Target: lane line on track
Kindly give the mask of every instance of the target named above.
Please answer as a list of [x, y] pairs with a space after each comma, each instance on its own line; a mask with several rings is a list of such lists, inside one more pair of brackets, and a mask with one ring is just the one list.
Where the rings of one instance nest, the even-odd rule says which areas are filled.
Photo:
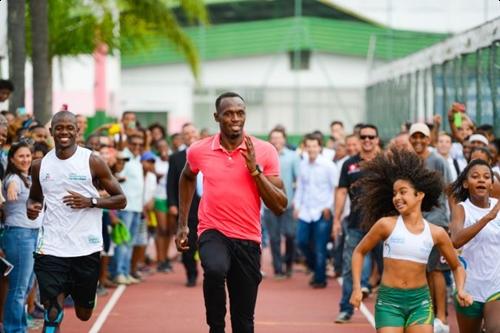
[[[365, 303], [361, 302], [360, 307], [360, 311], [371, 325], [371, 326], [375, 328], [375, 320], [373, 315], [369, 310], [364, 304]], [[341, 277], [340, 277], [336, 279], [340, 286], [342, 287], [343, 282]]]
[[89, 333], [98, 333], [104, 324], [107, 318], [116, 304], [123, 293], [125, 291], [126, 287], [125, 285], [119, 285], [105, 306], [103, 310], [98, 317], [96, 321], [93, 325], [89, 331]]

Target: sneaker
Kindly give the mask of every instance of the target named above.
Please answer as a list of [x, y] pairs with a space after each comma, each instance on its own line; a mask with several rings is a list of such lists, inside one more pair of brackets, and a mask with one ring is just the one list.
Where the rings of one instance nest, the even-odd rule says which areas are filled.
[[196, 277], [192, 277], [194, 278], [188, 278], [186, 283], [185, 286], [188, 287], [195, 287], [196, 285], [197, 280]]
[[323, 289], [327, 287], [327, 283], [326, 281], [324, 282], [316, 283], [316, 282], [311, 285], [312, 288], [315, 289]]
[[335, 318], [335, 323], [346, 323], [350, 321], [352, 315], [351, 315], [346, 312], [340, 312], [336, 319]]
[[28, 314], [34, 319], [44, 319], [44, 311], [43, 307], [42, 307], [37, 304], [35, 304], [35, 306], [34, 310], [30, 313]]
[[143, 280], [143, 276], [140, 272], [136, 271], [137, 272], [133, 272], [128, 276], [130, 276], [137, 280], [141, 281]]
[[293, 269], [292, 266], [287, 266], [285, 275], [289, 278], [292, 277], [293, 273]]
[[165, 261], [160, 263], [159, 263], [157, 267], [157, 272], [165, 273], [169, 273], [173, 271], [173, 270], [169, 261]]
[[449, 333], [450, 331], [449, 325], [444, 324], [440, 319], [436, 318], [434, 320], [434, 333]]
[[287, 276], [285, 274], [281, 273], [278, 273], [273, 276], [274, 280], [282, 280], [287, 279]]
[[363, 300], [369, 296], [370, 294], [370, 289], [367, 287], [362, 287], [361, 290], [362, 294], [362, 298]]
[[121, 274], [117, 276], [116, 276], [114, 280], [115, 283], [119, 285], [129, 285], [130, 283], [127, 277]]
[[141, 282], [141, 280], [137, 279], [131, 275], [128, 275], [126, 278], [129, 284], [137, 284]]
[[96, 295], [100, 297], [105, 296], [108, 294], [108, 290], [100, 284], [98, 284], [96, 291]]

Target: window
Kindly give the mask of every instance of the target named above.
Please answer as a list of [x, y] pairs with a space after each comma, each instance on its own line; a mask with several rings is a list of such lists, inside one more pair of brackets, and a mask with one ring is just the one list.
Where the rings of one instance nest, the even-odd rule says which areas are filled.
[[297, 51], [289, 51], [290, 67], [291, 71], [304, 70], [309, 70], [310, 65], [310, 61], [311, 51], [309, 50], [301, 50]]

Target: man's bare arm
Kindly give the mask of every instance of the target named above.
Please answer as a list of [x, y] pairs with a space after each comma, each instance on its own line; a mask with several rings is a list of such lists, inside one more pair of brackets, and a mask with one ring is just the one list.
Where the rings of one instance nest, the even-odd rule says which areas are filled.
[[190, 166], [187, 161], [180, 176], [179, 183], [179, 210], [178, 229], [176, 239], [176, 246], [179, 251], [185, 251], [189, 249], [189, 246], [187, 245], [189, 229], [187, 225], [188, 221], [189, 210], [191, 205], [194, 193], [196, 189], [196, 174], [192, 171]]
[[274, 214], [279, 215], [283, 214], [287, 208], [288, 200], [284, 191], [284, 186], [282, 181], [279, 177], [275, 176], [266, 176], [262, 174], [262, 173], [254, 177], [256, 183], [258, 188], [259, 194], [262, 199], [264, 203]]
[[113, 209], [123, 209], [127, 206], [127, 201], [125, 196], [116, 178], [112, 175], [110, 170], [106, 163], [98, 156], [92, 155], [90, 159], [90, 164], [94, 179], [97, 179], [99, 183], [102, 187], [109, 195], [108, 197], [98, 198], [96, 207], [100, 208]]

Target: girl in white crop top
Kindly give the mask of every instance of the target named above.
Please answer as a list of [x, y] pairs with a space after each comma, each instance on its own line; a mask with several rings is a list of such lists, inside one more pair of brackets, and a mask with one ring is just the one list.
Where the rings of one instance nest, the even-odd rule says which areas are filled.
[[425, 168], [422, 160], [415, 153], [405, 150], [392, 149], [387, 154], [378, 156], [364, 166], [365, 175], [359, 182], [362, 194], [358, 203], [362, 210], [364, 219], [363, 223], [369, 231], [356, 248], [352, 257], [353, 290], [350, 302], [357, 308], [362, 300], [360, 281], [363, 258], [380, 242], [384, 242], [384, 268], [381, 285], [375, 309], [375, 319], [378, 332], [385, 332], [396, 327], [411, 328], [413, 332], [433, 332], [433, 314], [432, 301], [428, 290], [426, 274], [426, 265], [431, 249], [435, 244], [446, 259], [453, 271], [457, 288], [457, 298], [461, 305], [466, 306], [472, 304], [472, 298], [464, 290], [465, 273], [459, 262], [449, 237], [443, 228], [429, 224], [422, 216], [422, 211], [427, 211], [437, 204], [444, 187], [440, 174]]
[[488, 163], [482, 160], [473, 160], [450, 187], [449, 191], [453, 198], [459, 203], [452, 211], [451, 233], [454, 246], [461, 251], [461, 257], [466, 269], [467, 277], [464, 289], [473, 296], [474, 304], [470, 309], [464, 309], [457, 305], [457, 319], [461, 333], [468, 332], [474, 333], [480, 332], [484, 324], [487, 332], [500, 332], [500, 217], [499, 213], [500, 207], [500, 201], [489, 196], [493, 186], [493, 174]]

